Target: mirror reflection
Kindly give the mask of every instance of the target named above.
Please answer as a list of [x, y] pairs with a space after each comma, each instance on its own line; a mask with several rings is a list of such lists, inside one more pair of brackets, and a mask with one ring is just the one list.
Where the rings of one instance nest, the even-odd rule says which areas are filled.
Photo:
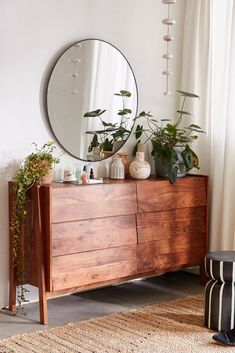
[[54, 135], [63, 148], [73, 156], [86, 161], [96, 161], [105, 158], [123, 146], [130, 134], [137, 111], [137, 87], [133, 72], [128, 62], [121, 52], [107, 42], [92, 39], [79, 42], [69, 48], [61, 55], [53, 69], [48, 83], [47, 100], [48, 117]]

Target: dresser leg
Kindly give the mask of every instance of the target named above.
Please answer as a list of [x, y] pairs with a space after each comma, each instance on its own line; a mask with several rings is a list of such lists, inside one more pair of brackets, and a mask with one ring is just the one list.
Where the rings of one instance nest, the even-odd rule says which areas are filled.
[[[16, 285], [13, 279], [11, 278], [10, 278], [9, 291], [9, 310], [13, 312], [16, 312]], [[11, 277], [11, 275], [9, 276]]]
[[205, 284], [206, 286], [207, 280], [206, 274], [205, 270], [205, 266], [204, 263], [200, 265], [200, 284], [204, 286]]
[[39, 301], [40, 323], [42, 324], [48, 324], [48, 312], [47, 301], [45, 281], [45, 259], [43, 251], [43, 240], [42, 229], [41, 218], [40, 195], [40, 187], [38, 184], [35, 189], [34, 197], [36, 207], [35, 208], [35, 232], [36, 236], [37, 254], [37, 268], [39, 297]]
[[48, 324], [48, 310], [47, 299], [44, 291], [39, 289], [39, 305], [40, 319], [40, 323], [45, 325]]

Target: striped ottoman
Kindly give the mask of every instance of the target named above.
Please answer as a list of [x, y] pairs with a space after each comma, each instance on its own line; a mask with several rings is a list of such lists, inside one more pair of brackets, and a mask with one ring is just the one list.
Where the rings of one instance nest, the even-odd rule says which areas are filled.
[[205, 262], [205, 268], [207, 276], [210, 278], [205, 289], [205, 326], [213, 330], [222, 331], [230, 330], [235, 327], [235, 251], [220, 251], [216, 252], [211, 252], [206, 255]]

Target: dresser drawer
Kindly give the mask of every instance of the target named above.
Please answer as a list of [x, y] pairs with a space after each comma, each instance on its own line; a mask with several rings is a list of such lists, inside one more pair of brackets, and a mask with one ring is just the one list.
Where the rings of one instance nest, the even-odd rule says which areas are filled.
[[152, 180], [143, 182], [137, 184], [138, 212], [148, 212], [159, 211], [169, 209], [173, 209], [190, 207], [199, 206], [206, 206], [207, 202], [207, 195], [206, 191], [207, 185], [207, 179], [204, 177], [198, 177], [188, 176], [183, 178], [178, 178], [175, 184], [171, 185], [168, 180], [158, 180], [154, 181]]
[[113, 247], [135, 244], [137, 243], [136, 226], [136, 220], [135, 215], [128, 215], [122, 216], [95, 219], [62, 223], [56, 223], [52, 224], [52, 256], [64, 255], [81, 252], [108, 248]]
[[52, 289], [57, 290], [88, 285], [94, 283], [102, 282], [133, 275], [137, 273], [136, 252], [136, 245], [129, 246], [124, 246], [106, 249], [61, 256], [52, 257]]
[[171, 241], [174, 242], [177, 236], [194, 238], [203, 236], [206, 237], [206, 207], [202, 206], [200, 207], [174, 209], [158, 212], [142, 213], [137, 215], [137, 225], [138, 243], [153, 241], [163, 239], [171, 238]]
[[192, 238], [183, 236], [182, 238], [178, 236], [173, 239], [161, 239], [161, 240], [143, 243], [137, 245], [137, 268], [138, 272], [163, 271], [172, 270], [187, 266], [197, 265], [203, 261], [206, 251], [206, 242], [205, 237], [194, 237]]
[[109, 217], [122, 215], [135, 214], [137, 210], [136, 187], [135, 183], [121, 184], [110, 184], [73, 186], [65, 188], [52, 188], [52, 205], [51, 209], [52, 215], [52, 223], [64, 222], [88, 219]]

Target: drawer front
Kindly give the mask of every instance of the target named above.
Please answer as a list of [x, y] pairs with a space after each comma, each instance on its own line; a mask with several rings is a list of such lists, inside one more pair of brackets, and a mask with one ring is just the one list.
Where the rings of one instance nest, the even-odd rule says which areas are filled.
[[71, 288], [79, 286], [83, 286], [95, 283], [107, 281], [118, 278], [134, 275], [137, 273], [136, 255], [136, 245], [128, 246], [107, 249], [81, 253], [54, 257], [52, 259], [52, 290], [59, 290]]
[[184, 237], [175, 237], [175, 239], [164, 239], [157, 241], [142, 243], [137, 245], [137, 271], [140, 273], [145, 273], [153, 271], [164, 271], [178, 269], [176, 268], [191, 266], [200, 264], [204, 259], [206, 253], [205, 238], [203, 237], [196, 238]]
[[90, 186], [88, 185], [78, 186], [67, 188], [52, 188], [52, 223], [81, 220], [95, 218], [109, 217], [122, 215], [135, 214], [137, 210], [136, 187], [135, 183], [121, 184], [122, 183], [113, 185], [109, 184], [95, 185]]
[[175, 242], [175, 238], [179, 236], [184, 237], [189, 237], [194, 238], [199, 237], [206, 236], [206, 207], [196, 207], [194, 208], [188, 208], [169, 210], [164, 211], [160, 212], [142, 213], [137, 215], [137, 225], [138, 243], [140, 243], [170, 238], [172, 242]]
[[207, 187], [207, 177], [197, 177], [189, 176], [182, 178], [178, 178], [175, 184], [170, 184], [168, 180], [156, 180], [146, 181], [142, 183], [137, 183], [138, 212], [148, 212], [159, 211], [169, 209], [182, 208], [198, 206], [202, 206], [207, 204], [207, 195], [206, 191]]
[[52, 224], [52, 256], [55, 256], [102, 249], [113, 247], [129, 245], [137, 243], [136, 226], [136, 220], [135, 215], [126, 215], [128, 216], [123, 216], [103, 218], [79, 221]]

